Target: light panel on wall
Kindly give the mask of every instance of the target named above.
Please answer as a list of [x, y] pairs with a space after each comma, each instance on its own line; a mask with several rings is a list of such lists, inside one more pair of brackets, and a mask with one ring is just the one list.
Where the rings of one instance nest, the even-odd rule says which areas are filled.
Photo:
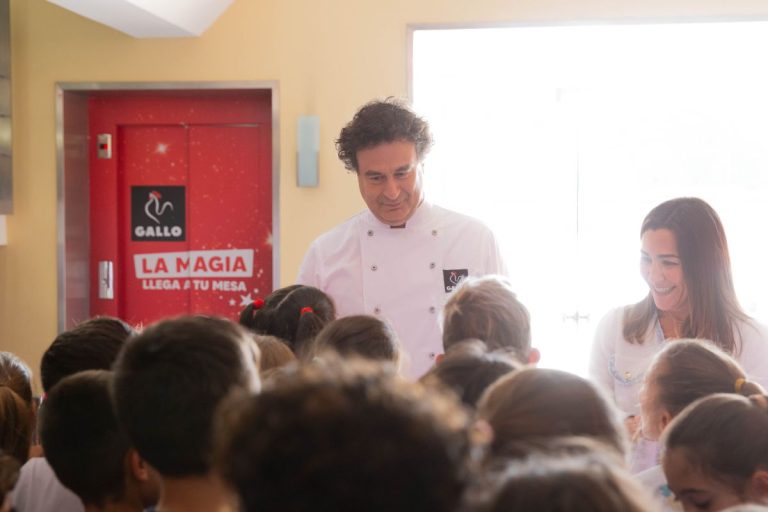
[[299, 187], [318, 187], [318, 164], [319, 142], [319, 116], [302, 116], [298, 118], [297, 135], [297, 183]]

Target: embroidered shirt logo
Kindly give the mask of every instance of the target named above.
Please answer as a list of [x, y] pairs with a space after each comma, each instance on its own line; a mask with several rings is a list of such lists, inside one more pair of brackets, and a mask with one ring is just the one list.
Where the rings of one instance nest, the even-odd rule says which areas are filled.
[[443, 269], [444, 287], [446, 293], [452, 292], [469, 274], [467, 269]]

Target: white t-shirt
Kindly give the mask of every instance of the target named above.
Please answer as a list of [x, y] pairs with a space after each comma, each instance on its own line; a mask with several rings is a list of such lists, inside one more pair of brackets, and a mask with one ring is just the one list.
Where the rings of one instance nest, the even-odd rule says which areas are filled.
[[660, 465], [655, 465], [636, 475], [636, 477], [645, 488], [649, 490], [657, 501], [663, 512], [682, 512], [683, 508], [680, 502], [676, 500], [667, 483], [666, 477]]
[[357, 314], [381, 315], [392, 324], [408, 357], [404, 366], [406, 374], [416, 379], [431, 367], [437, 354], [442, 353], [442, 337], [438, 319], [448, 295], [463, 277], [507, 273], [495, 237], [487, 226], [476, 219], [424, 202], [416, 211], [404, 228], [393, 228], [379, 221], [370, 211], [366, 210], [321, 236], [312, 243], [305, 257], [297, 279], [297, 283], [319, 287], [333, 298], [339, 317]]
[[81, 500], [72, 492], [59, 482], [53, 470], [44, 457], [36, 457], [30, 459], [22, 466], [18, 480], [12, 492], [13, 507], [16, 512], [84, 512], [84, 506]]

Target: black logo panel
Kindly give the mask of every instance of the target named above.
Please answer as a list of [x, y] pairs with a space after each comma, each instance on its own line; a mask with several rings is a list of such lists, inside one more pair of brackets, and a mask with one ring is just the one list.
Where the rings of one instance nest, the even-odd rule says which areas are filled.
[[131, 240], [136, 241], [184, 241], [186, 237], [186, 229], [185, 186], [132, 186], [131, 191]]
[[446, 293], [452, 292], [461, 282], [465, 278], [469, 276], [468, 269], [443, 269], [444, 285]]

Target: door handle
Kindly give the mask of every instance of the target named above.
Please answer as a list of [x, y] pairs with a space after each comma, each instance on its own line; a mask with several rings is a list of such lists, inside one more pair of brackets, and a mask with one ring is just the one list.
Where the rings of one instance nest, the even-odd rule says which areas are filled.
[[98, 297], [101, 299], [114, 299], [114, 286], [113, 263], [112, 261], [99, 261], [98, 266], [98, 272], [99, 292]]
[[569, 320], [574, 322], [578, 324], [581, 321], [590, 321], [590, 313], [583, 314], [578, 311], [573, 312], [575, 313], [569, 314], [563, 314], [562, 318], [564, 323]]

